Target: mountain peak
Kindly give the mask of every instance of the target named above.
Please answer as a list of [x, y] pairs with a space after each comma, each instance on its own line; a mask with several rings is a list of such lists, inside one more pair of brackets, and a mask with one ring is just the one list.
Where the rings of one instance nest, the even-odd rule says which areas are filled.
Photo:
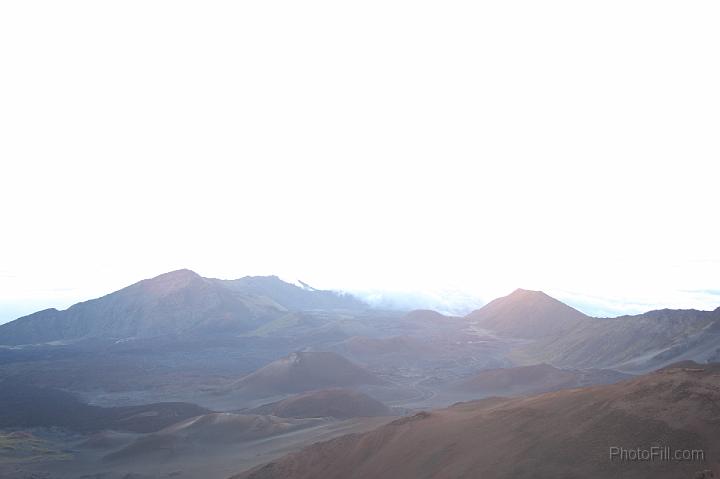
[[530, 302], [535, 302], [559, 305], [569, 308], [574, 309], [561, 301], [540, 290], [533, 290], [518, 288], [508, 295], [497, 299], [496, 301], [511, 301], [515, 302], [519, 301]]
[[518, 289], [508, 295], [496, 299], [479, 309], [469, 314], [467, 318], [474, 321], [482, 327], [501, 333], [523, 338], [536, 338], [561, 334], [569, 330], [588, 316], [541, 291]]
[[531, 293], [540, 294], [546, 294], [539, 290], [533, 290], [521, 288], [517, 288], [510, 294], [533, 294]]
[[521, 288], [517, 288], [509, 295], [506, 297], [534, 297], [532, 296], [541, 297], [546, 297], [550, 298], [551, 297], [542, 291], [536, 290], [530, 290]]
[[153, 278], [153, 280], [170, 278], [177, 279], [200, 278], [201, 276], [197, 273], [189, 269], [184, 268], [164, 273]]
[[186, 287], [195, 282], [203, 279], [200, 275], [188, 269], [182, 269], [173, 271], [142, 281], [135, 285], [142, 285], [143, 289], [154, 294], [167, 294]]

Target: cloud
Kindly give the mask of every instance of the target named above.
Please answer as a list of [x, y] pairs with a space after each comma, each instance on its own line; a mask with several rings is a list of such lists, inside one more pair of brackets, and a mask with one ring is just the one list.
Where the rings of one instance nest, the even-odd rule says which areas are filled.
[[430, 309], [449, 315], [463, 316], [480, 307], [484, 304], [481, 299], [471, 294], [455, 290], [424, 290], [412, 291], [390, 290], [354, 290], [348, 291], [374, 307], [382, 309], [401, 310]]
[[379, 302], [465, 310], [473, 302], [442, 291], [457, 289], [486, 300], [516, 288], [571, 290], [613, 299], [586, 305], [599, 311], [646, 304], [703, 305], [708, 299], [676, 294], [679, 289], [717, 288], [717, 268], [687, 263], [694, 258], [717, 258], [720, 230], [716, 215], [720, 63], [710, 61], [720, 40], [717, 4], [542, 2], [458, 2], [449, 8], [436, 2], [382, 1], [356, 2], [224, 2], [211, 8], [162, 0], [155, 2], [44, 2], [41, 16], [31, 2], [4, 2], [0, 7], [0, 42], [16, 46], [3, 52], [4, 74], [0, 79], [3, 172], [0, 196], [7, 233], [0, 236], [0, 265], [9, 275], [0, 279], [0, 300], [46, 298], [51, 288], [76, 288], [77, 296], [92, 297], [144, 278], [185, 266], [217, 278], [269, 274], [302, 277], [327, 288], [399, 291]]

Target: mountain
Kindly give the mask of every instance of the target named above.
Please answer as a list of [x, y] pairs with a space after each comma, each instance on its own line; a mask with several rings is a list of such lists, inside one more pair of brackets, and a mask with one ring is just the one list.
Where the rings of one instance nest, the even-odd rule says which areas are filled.
[[484, 370], [469, 378], [464, 379], [452, 386], [455, 390], [473, 394], [477, 398], [493, 396], [508, 396], [533, 394], [598, 384], [609, 384], [630, 378], [629, 375], [610, 370], [601, 370], [595, 369], [581, 370], [559, 369], [547, 364], [539, 364], [528, 366]]
[[637, 315], [630, 315], [613, 318], [592, 318], [541, 292], [518, 289], [510, 295], [495, 300], [465, 317], [472, 326], [492, 331], [505, 338], [532, 340], [519, 343], [509, 357], [517, 364], [528, 365], [544, 363], [563, 368], [601, 368], [632, 372], [646, 372], [674, 362], [687, 359], [703, 362], [720, 358], [720, 308], [710, 311], [664, 309]]
[[[595, 479], [630, 478], [664, 479], [710, 477], [711, 471], [720, 472], [720, 436], [716, 433], [720, 419], [720, 365], [705, 366], [685, 364], [616, 384], [553, 392], [527, 398], [493, 398], [456, 405], [446, 409], [422, 413], [400, 419], [367, 433], [350, 435], [311, 445], [301, 451], [237, 475], [234, 479], [342, 479], [350, 477], [354, 479], [450, 479], [484, 477], [496, 479], [543, 479], [591, 477]], [[631, 461], [618, 459], [619, 448], [648, 450], [656, 446], [662, 448], [669, 445], [674, 451], [686, 450], [697, 458], [702, 450], [704, 461]]]
[[577, 310], [549, 296], [543, 292], [518, 289], [509, 295], [496, 299], [479, 309], [472, 312], [466, 316], [467, 320], [484, 329], [491, 330], [502, 335], [518, 338], [536, 339], [546, 337], [555, 337], [564, 333], [586, 321], [589, 317]]
[[284, 358], [277, 360], [242, 378], [231, 388], [245, 396], [256, 397], [263, 397], [281, 394], [294, 393], [326, 388], [355, 386], [368, 384], [379, 385], [385, 382], [368, 371], [335, 353], [329, 352], [295, 352]]
[[87, 338], [140, 338], [184, 334], [219, 334], [248, 332], [295, 309], [330, 307], [360, 308], [365, 306], [352, 297], [286, 283], [275, 277], [249, 277], [230, 281], [204, 278], [190, 270], [179, 270], [142, 281], [100, 298], [76, 304], [63, 311], [52, 309], [41, 311], [0, 326], [0, 344], [13, 345], [39, 343]]
[[647, 371], [675, 362], [688, 359], [703, 362], [716, 358], [720, 349], [720, 308], [713, 311], [683, 310], [657, 310], [638, 315], [613, 318], [595, 318], [580, 323], [558, 337], [545, 339], [523, 347], [517, 354], [517, 359], [535, 362], [542, 361], [563, 367], [599, 367], [633, 371]]
[[323, 417], [345, 418], [387, 416], [391, 414], [390, 409], [382, 403], [363, 393], [345, 389], [336, 388], [324, 390], [313, 391], [296, 395], [281, 401], [261, 406], [252, 410], [252, 414], [266, 414], [279, 417], [294, 418]]

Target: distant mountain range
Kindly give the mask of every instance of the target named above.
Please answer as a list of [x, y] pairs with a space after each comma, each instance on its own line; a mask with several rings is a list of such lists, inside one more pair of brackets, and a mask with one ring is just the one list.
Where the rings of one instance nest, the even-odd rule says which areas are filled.
[[[306, 347], [319, 345], [357, 357], [396, 353], [409, 358], [436, 354], [440, 343], [445, 348], [457, 341], [456, 332], [470, 328], [514, 344], [506, 359], [514, 365], [548, 364], [564, 368], [607, 368], [633, 372], [647, 371], [682, 359], [705, 361], [720, 358], [720, 308], [713, 311], [683, 310], [662, 310], [615, 318], [593, 318], [541, 292], [519, 289], [507, 296], [494, 300], [463, 318], [448, 317], [433, 311], [418, 310], [401, 317], [383, 319], [367, 305], [351, 295], [315, 289], [304, 283], [290, 284], [275, 276], [251, 277], [229, 280], [205, 278], [189, 270], [179, 270], [142, 281], [100, 298], [76, 304], [64, 311], [52, 309], [41, 311], [0, 326], [0, 345], [10, 346], [70, 341], [93, 338], [117, 340], [163, 337], [250, 336], [288, 339]], [[376, 334], [378, 324], [385, 326], [395, 324], [394, 337]]]
[[196, 335], [234, 333], [249, 331], [275, 319], [290, 311], [317, 310], [361, 310], [367, 308], [365, 304], [350, 295], [314, 289], [306, 285], [297, 286], [283, 281], [275, 276], [242, 278], [235, 280], [224, 280], [205, 278], [189, 270], [179, 270], [142, 281], [100, 298], [76, 304], [64, 311], [49, 309], [32, 314], [0, 326], [0, 345], [15, 345], [92, 338], [144, 338], [158, 336], [190, 334]]
[[548, 362], [557, 366], [574, 367], [601, 367], [632, 371], [648, 371], [680, 360], [717, 361], [720, 350], [720, 308], [713, 311], [683, 310], [657, 310], [638, 315], [604, 319], [592, 318], [580, 321], [561, 335], [541, 340], [519, 349], [516, 359], [527, 362]]

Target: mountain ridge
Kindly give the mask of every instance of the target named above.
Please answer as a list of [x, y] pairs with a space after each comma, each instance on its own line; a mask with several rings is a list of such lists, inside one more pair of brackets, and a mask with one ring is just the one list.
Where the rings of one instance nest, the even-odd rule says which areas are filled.
[[548, 362], [559, 367], [600, 367], [632, 372], [643, 372], [682, 360], [708, 361], [720, 354], [720, 308], [710, 311], [690, 309], [675, 310], [666, 308], [637, 315], [627, 315], [614, 318], [592, 318], [554, 338], [545, 338], [520, 348], [516, 357], [522, 362]]
[[77, 303], [64, 310], [49, 308], [0, 325], [0, 344], [9, 345], [29, 344], [92, 338], [148, 337], [189, 333], [200, 334], [223, 334], [227, 332], [246, 332], [290, 310], [316, 307], [320, 309], [330, 307], [337, 308], [360, 309], [365, 305], [354, 297], [333, 292], [303, 288], [284, 282], [276, 277], [250, 277], [228, 280], [205, 278], [188, 269], [181, 269], [140, 281], [104, 296]]

